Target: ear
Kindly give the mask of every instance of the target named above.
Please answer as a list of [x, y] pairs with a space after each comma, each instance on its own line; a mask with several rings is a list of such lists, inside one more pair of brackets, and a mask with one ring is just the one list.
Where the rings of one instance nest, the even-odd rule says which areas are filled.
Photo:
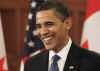
[[72, 17], [70, 17], [66, 19], [65, 18], [64, 22], [66, 29], [66, 30], [70, 30], [72, 26]]

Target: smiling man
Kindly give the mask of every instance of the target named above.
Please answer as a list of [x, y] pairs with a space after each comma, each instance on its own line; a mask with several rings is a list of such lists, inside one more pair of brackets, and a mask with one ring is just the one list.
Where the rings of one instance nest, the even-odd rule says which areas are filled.
[[50, 9], [52, 10], [40, 11], [42, 12], [37, 12], [36, 21], [36, 28], [38, 29], [36, 29], [38, 33], [38, 35], [43, 42], [45, 46], [48, 50], [52, 50], [57, 53], [58, 52], [63, 48], [65, 48], [63, 47], [67, 44], [65, 43], [68, 43], [69, 37], [68, 32], [70, 29], [72, 24], [71, 19], [69, 16], [66, 20], [62, 21], [64, 20], [60, 20], [62, 19], [58, 16], [57, 16], [54, 9]]
[[36, 31], [40, 39], [41, 39], [45, 46], [47, 50], [42, 53], [39, 54], [35, 56], [30, 58], [25, 64], [25, 66], [24, 71], [96, 71], [100, 70], [99, 65], [100, 67], [100, 56], [96, 53], [89, 51], [86, 50], [74, 44], [71, 39], [69, 35], [69, 32], [72, 26], [72, 19], [70, 13], [68, 9], [65, 5], [60, 2], [56, 1], [46, 1], [39, 6], [36, 11]]

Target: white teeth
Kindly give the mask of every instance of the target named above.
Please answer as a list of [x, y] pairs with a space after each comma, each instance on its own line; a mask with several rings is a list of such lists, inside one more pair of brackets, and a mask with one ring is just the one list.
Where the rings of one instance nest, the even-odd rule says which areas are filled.
[[50, 37], [46, 38], [43, 40], [46, 41], [53, 39]]

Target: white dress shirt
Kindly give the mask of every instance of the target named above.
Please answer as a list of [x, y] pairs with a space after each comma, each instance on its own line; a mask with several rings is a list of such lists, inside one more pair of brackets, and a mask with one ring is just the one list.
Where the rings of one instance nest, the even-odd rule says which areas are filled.
[[55, 55], [56, 55], [60, 56], [60, 60], [58, 62], [59, 71], [63, 71], [66, 59], [67, 59], [67, 56], [72, 43], [72, 40], [70, 38], [68, 42], [66, 45], [61, 51], [56, 54], [55, 52], [51, 50], [50, 52], [49, 50], [49, 64], [48, 67], [49, 65], [48, 71], [49, 69], [52, 61], [52, 57]]

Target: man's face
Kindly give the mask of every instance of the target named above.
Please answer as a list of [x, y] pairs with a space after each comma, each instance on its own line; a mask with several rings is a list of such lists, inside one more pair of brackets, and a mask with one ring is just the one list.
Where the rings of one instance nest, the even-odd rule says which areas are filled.
[[37, 12], [36, 17], [36, 25], [37, 29], [36, 30], [38, 34], [38, 35], [43, 42], [45, 46], [48, 50], [53, 49], [59, 49], [65, 46], [66, 43], [67, 45], [68, 37], [68, 32], [71, 26], [71, 25], [68, 20], [68, 24], [67, 22], [66, 24], [67, 21], [65, 22], [61, 20], [61, 19], [56, 16], [53, 10], [45, 10], [43, 11]]

